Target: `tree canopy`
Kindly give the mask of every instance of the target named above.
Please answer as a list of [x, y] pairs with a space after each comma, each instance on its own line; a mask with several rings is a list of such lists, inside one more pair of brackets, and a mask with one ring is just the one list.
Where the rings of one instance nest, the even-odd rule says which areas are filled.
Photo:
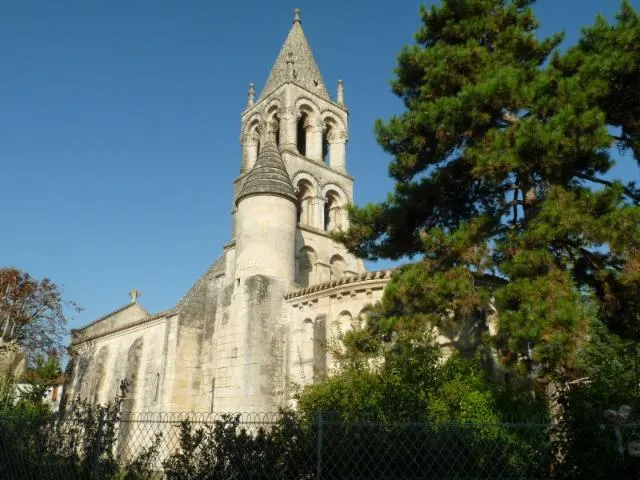
[[33, 278], [27, 273], [15, 268], [0, 268], [0, 346], [15, 342], [24, 350], [29, 366], [35, 366], [37, 358], [52, 356], [59, 356], [64, 353], [64, 346], [63, 342], [66, 331], [66, 321], [65, 308], [78, 309], [78, 305], [63, 299], [60, 288], [48, 278], [37, 280]]
[[[633, 340], [640, 337], [640, 190], [633, 181], [611, 177], [615, 161], [611, 148], [619, 147], [621, 161], [639, 164], [638, 137], [640, 133], [640, 26], [638, 13], [625, 0], [613, 24], [598, 16], [593, 26], [584, 29], [579, 43], [561, 52], [562, 33], [541, 40], [537, 32], [539, 24], [531, 7], [533, 0], [443, 0], [440, 5], [421, 8], [422, 24], [415, 35], [416, 44], [401, 50], [392, 87], [406, 107], [404, 112], [385, 121], [378, 120], [375, 129], [379, 144], [393, 157], [389, 169], [396, 186], [384, 202], [350, 208], [351, 228], [337, 236], [352, 252], [369, 259], [416, 257], [420, 260], [401, 269], [386, 291], [377, 325], [414, 324], [428, 321], [437, 324], [452, 312], [469, 313], [494, 295], [500, 312], [498, 333], [492, 338], [504, 364], [530, 371], [534, 364], [543, 374], [565, 374], [576, 365], [576, 354], [586, 337], [594, 313], [613, 331]], [[477, 280], [493, 277], [492, 288]]]

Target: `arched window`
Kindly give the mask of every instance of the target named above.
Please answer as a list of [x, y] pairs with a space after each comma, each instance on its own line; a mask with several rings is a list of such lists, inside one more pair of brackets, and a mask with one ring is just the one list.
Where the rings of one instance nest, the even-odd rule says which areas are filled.
[[245, 170], [250, 170], [255, 164], [260, 149], [260, 145], [258, 129], [258, 122], [257, 120], [250, 124], [244, 137], [244, 164], [243, 166]]
[[312, 184], [307, 179], [301, 179], [296, 186], [298, 202], [298, 222], [302, 225], [313, 226], [313, 218], [314, 214], [313, 209], [313, 203], [314, 189]]
[[304, 287], [311, 285], [316, 282], [315, 274], [317, 255], [312, 247], [304, 247], [299, 251], [297, 283]]
[[298, 152], [305, 157], [307, 154], [307, 134], [306, 130], [309, 125], [309, 117], [306, 112], [302, 112], [297, 122], [297, 134], [296, 139]]
[[330, 264], [331, 280], [338, 280], [344, 278], [344, 273], [346, 269], [346, 263], [344, 259], [339, 255], [335, 255], [331, 257]]
[[353, 322], [353, 328], [356, 329], [360, 329], [365, 327], [368, 321], [369, 316], [371, 311], [371, 306], [365, 306], [360, 312], [358, 316]]
[[331, 190], [326, 193], [325, 199], [324, 218], [324, 230], [329, 231], [342, 228], [342, 207], [340, 197], [337, 192]]
[[322, 160], [325, 164], [330, 165], [330, 157], [329, 138], [331, 138], [333, 127], [332, 123], [326, 123], [325, 126], [322, 137]]
[[338, 317], [338, 323], [340, 331], [343, 335], [348, 330], [352, 329], [352, 321], [353, 321], [351, 313], [348, 311], [342, 311]]
[[280, 120], [278, 112], [279, 108], [278, 105], [273, 105], [268, 108], [264, 117], [265, 123], [263, 126], [266, 130], [267, 135], [275, 140], [276, 145], [280, 146]]
[[323, 118], [322, 151], [322, 160], [329, 166], [340, 171], [344, 172], [346, 167], [345, 162], [345, 156], [346, 152], [345, 148], [347, 137], [344, 125], [334, 117], [328, 115]]
[[276, 145], [280, 146], [280, 122], [278, 114], [276, 114], [278, 113], [274, 114], [271, 120], [271, 123], [274, 130], [275, 136], [275, 141]]

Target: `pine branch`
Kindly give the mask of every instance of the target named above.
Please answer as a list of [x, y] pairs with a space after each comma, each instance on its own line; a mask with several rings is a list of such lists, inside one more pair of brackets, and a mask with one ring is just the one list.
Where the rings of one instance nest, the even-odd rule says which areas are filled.
[[[614, 182], [603, 179], [592, 175], [582, 174], [578, 174], [577, 177], [582, 179], [610, 187], [614, 186]], [[625, 194], [637, 204], [640, 204], [640, 194], [629, 188], [623, 185], [623, 190]]]

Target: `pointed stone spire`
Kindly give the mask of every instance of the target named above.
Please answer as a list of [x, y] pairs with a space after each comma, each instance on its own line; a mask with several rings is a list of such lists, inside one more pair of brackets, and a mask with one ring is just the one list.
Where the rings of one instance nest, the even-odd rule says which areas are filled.
[[237, 207], [241, 200], [249, 196], [256, 195], [272, 195], [281, 196], [289, 199], [294, 203], [297, 201], [291, 181], [273, 136], [268, 131], [263, 137], [263, 142], [255, 165], [252, 170], [248, 173], [245, 181], [235, 202]]
[[312, 52], [307, 41], [301, 25], [300, 10], [296, 9], [294, 13], [293, 24], [276, 60], [272, 68], [265, 86], [260, 95], [260, 99], [264, 98], [284, 83], [293, 82], [325, 99], [331, 100]]
[[248, 98], [247, 101], [247, 107], [251, 107], [254, 105], [255, 97], [255, 91], [254, 84], [253, 82], [249, 84]]

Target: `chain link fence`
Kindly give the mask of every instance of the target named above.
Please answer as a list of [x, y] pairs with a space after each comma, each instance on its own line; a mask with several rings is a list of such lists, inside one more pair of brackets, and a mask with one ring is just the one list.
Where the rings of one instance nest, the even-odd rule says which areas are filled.
[[[544, 423], [463, 424], [408, 422], [344, 422], [326, 414], [307, 420], [294, 413], [266, 414], [211, 414], [119, 413], [116, 418], [100, 412], [87, 418], [0, 418], [0, 479], [185, 479], [194, 480], [223, 479], [273, 479], [286, 480], [327, 479], [550, 479], [563, 456], [554, 445], [556, 438], [555, 429]], [[611, 440], [613, 454], [626, 455], [627, 444], [639, 430], [626, 426], [623, 432], [603, 431]]]

